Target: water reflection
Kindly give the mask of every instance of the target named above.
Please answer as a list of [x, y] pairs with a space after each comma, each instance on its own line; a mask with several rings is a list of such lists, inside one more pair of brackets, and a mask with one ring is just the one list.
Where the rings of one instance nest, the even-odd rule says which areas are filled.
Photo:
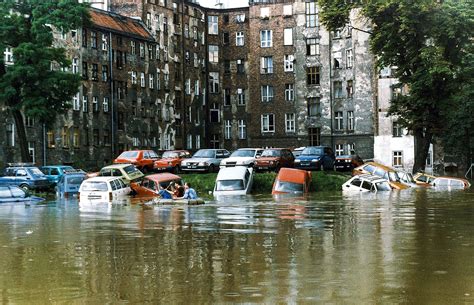
[[306, 197], [281, 197], [259, 196], [212, 201], [203, 206], [150, 206], [131, 201], [119, 204], [94, 204], [69, 200], [33, 206], [17, 205], [0, 205], [0, 262], [3, 303], [75, 303], [186, 303], [190, 300], [197, 304], [234, 302], [245, 303], [474, 303], [474, 268], [472, 262], [474, 251], [473, 223], [473, 192], [435, 192], [431, 190], [416, 189], [412, 191], [360, 194], [345, 196], [340, 193], [316, 194]]

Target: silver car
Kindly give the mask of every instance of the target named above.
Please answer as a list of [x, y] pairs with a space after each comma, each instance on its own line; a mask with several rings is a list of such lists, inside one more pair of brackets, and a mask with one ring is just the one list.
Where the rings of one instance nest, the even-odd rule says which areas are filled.
[[224, 149], [200, 149], [191, 158], [181, 161], [181, 170], [184, 171], [209, 172], [214, 172], [218, 170], [222, 159], [226, 158], [230, 156], [230, 152]]

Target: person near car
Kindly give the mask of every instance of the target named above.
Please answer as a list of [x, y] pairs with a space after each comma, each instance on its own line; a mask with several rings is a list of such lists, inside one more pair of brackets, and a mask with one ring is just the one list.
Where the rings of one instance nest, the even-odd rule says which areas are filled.
[[184, 196], [185, 190], [183, 186], [176, 182], [174, 182], [174, 187], [173, 198], [177, 198], [182, 197]]
[[178, 198], [180, 199], [197, 199], [197, 194], [195, 190], [191, 187], [190, 183], [186, 182], [184, 187], [185, 191], [183, 197]]
[[160, 186], [160, 192], [159, 190], [158, 194], [162, 199], [173, 199], [171, 194], [167, 190]]

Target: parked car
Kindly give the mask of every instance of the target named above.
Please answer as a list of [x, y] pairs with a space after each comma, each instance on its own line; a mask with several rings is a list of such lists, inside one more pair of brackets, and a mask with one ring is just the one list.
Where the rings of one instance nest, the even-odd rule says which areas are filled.
[[154, 169], [158, 171], [169, 171], [175, 173], [179, 173], [181, 170], [181, 163], [183, 160], [192, 157], [188, 150], [171, 150], [164, 152], [161, 159], [154, 162]]
[[312, 176], [310, 171], [303, 170], [299, 169], [287, 168], [281, 168], [274, 182], [272, 190], [272, 194], [276, 194], [293, 193], [297, 194], [300, 193], [304, 194], [309, 192], [310, 187], [312, 179]]
[[0, 185], [7, 186], [18, 186], [27, 191], [30, 190], [48, 190], [52, 188], [52, 184], [38, 167], [27, 164], [11, 164], [11, 166], [7, 167], [4, 172], [4, 176], [0, 178]]
[[177, 183], [182, 186], [183, 184], [181, 177], [171, 173], [160, 173], [156, 174], [145, 176], [141, 182], [135, 182], [131, 183], [131, 189], [135, 192], [137, 196], [156, 196], [160, 190], [160, 186], [165, 189], [167, 189], [171, 183]]
[[398, 176], [396, 171], [392, 168], [386, 166], [375, 162], [368, 162], [358, 167], [353, 170], [353, 175], [372, 174], [378, 176], [387, 180], [393, 189], [397, 189], [402, 190], [410, 187], [401, 182]]
[[132, 164], [116, 164], [108, 166], [104, 167], [99, 171], [98, 177], [121, 177], [126, 184], [129, 185], [131, 181], [138, 180], [145, 175]]
[[418, 182], [415, 181], [412, 174], [404, 171], [397, 171], [397, 174], [400, 180], [400, 182], [410, 187], [430, 187], [432, 186], [428, 183], [424, 183]]
[[112, 162], [115, 164], [127, 163], [135, 165], [139, 169], [143, 172], [153, 171], [154, 166], [154, 162], [159, 159], [158, 155], [155, 151], [151, 150], [132, 150], [128, 151], [124, 151]]
[[0, 186], [0, 203], [11, 203], [15, 202], [34, 203], [44, 201], [44, 198], [37, 197], [35, 196], [31, 196], [28, 192], [21, 188], [17, 186]]
[[97, 202], [109, 202], [115, 200], [122, 199], [126, 197], [130, 194], [131, 190], [130, 186], [126, 185], [123, 180], [119, 177], [95, 177], [83, 181], [80, 187], [79, 192], [79, 201], [87, 201], [89, 200]]
[[416, 173], [413, 177], [417, 184], [418, 183], [425, 183], [432, 184], [433, 180], [437, 178], [435, 176], [424, 173]]
[[59, 180], [56, 187], [56, 192], [58, 197], [63, 197], [65, 198], [77, 195], [79, 191], [79, 188], [82, 182], [87, 178], [87, 174], [80, 170], [75, 171], [68, 171], [63, 174]]
[[234, 166], [236, 167], [221, 168], [217, 176], [213, 194], [215, 196], [230, 195], [245, 195], [250, 193], [252, 187], [253, 181], [253, 169], [246, 166]]
[[337, 171], [351, 171], [355, 168], [364, 164], [364, 162], [360, 156], [356, 155], [340, 155], [335, 157], [334, 168]]
[[45, 174], [45, 175], [50, 182], [54, 185], [56, 185], [62, 176], [67, 171], [75, 170], [72, 166], [60, 165], [51, 165], [49, 166], [42, 166], [38, 168]]
[[251, 148], [241, 148], [233, 152], [229, 157], [222, 160], [220, 164], [220, 168], [239, 166], [253, 167], [255, 163], [257, 158], [263, 153], [263, 149]]
[[230, 156], [230, 152], [224, 149], [200, 149], [191, 158], [181, 161], [181, 170], [184, 171], [210, 172], [214, 172], [219, 169], [220, 164], [223, 159]]
[[352, 177], [346, 182], [342, 186], [343, 192], [370, 192], [387, 191], [391, 191], [392, 189], [387, 179], [382, 178], [378, 176], [369, 174], [364, 174], [358, 175]]
[[436, 189], [467, 189], [471, 187], [471, 185], [469, 181], [465, 179], [461, 178], [453, 177], [446, 177], [442, 176], [444, 177], [439, 177], [435, 178], [432, 182], [433, 187]]
[[310, 146], [305, 148], [297, 158], [296, 157], [294, 163], [296, 168], [311, 170], [333, 170], [335, 158], [333, 150], [329, 147], [325, 146]]
[[289, 149], [283, 148], [271, 148], [269, 149], [265, 149], [262, 153], [260, 157], [256, 159], [254, 167], [255, 169], [260, 171], [269, 170], [278, 172], [282, 167], [294, 167], [294, 157], [292, 153]]

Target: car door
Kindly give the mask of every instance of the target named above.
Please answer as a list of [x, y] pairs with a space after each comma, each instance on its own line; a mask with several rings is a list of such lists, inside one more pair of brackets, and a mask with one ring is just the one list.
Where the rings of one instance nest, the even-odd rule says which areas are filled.
[[16, 170], [16, 177], [14, 180], [14, 184], [10, 184], [13, 185], [30, 184], [30, 180], [31, 180], [25, 168], [20, 168]]

